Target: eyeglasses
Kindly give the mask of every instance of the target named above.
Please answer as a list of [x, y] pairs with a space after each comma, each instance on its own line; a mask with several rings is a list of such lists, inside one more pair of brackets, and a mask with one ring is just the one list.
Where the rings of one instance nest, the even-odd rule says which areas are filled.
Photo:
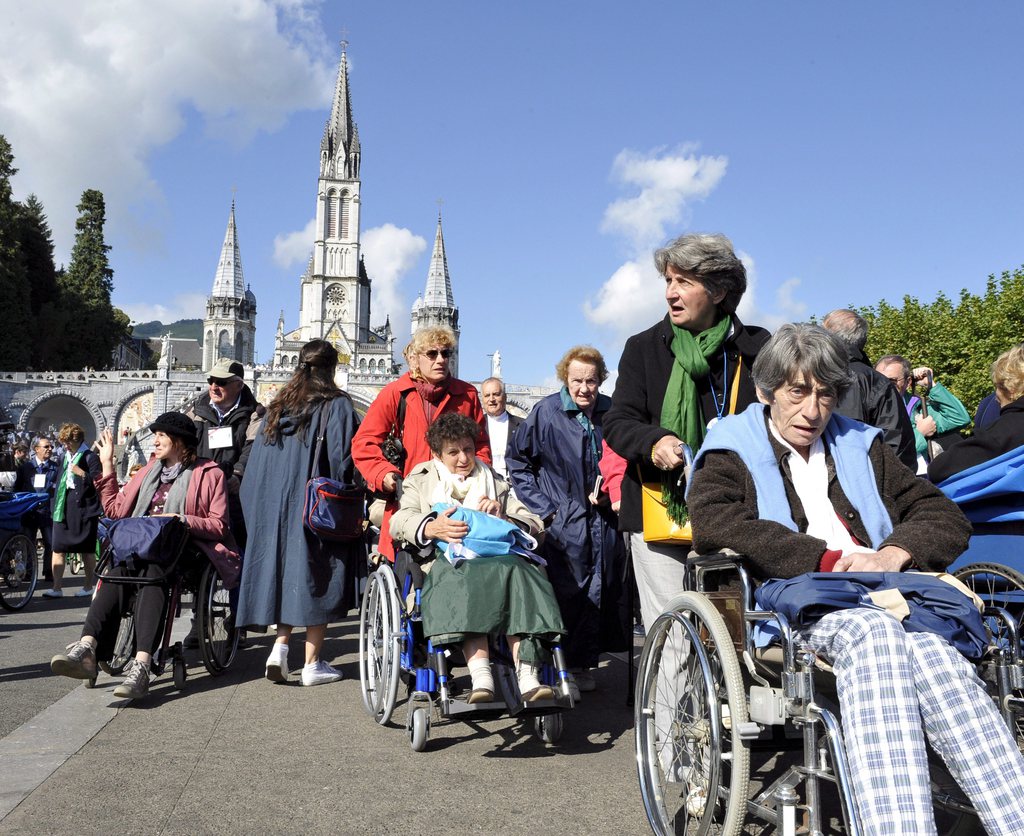
[[227, 380], [212, 378], [208, 378], [208, 384], [217, 386], [220, 388], [226, 388], [230, 385], [235, 382], [235, 379], [231, 379]]
[[444, 359], [449, 359], [452, 354], [452, 349], [445, 348], [447, 349], [432, 349], [422, 352], [422, 355], [433, 361], [437, 359], [439, 355]]
[[39, 445], [39, 449], [48, 450], [52, 449], [52, 445]]

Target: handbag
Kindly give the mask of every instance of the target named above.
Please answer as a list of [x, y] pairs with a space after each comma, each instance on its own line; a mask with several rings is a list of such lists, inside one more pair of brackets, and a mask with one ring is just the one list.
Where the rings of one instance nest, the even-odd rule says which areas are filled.
[[189, 534], [187, 525], [176, 516], [145, 516], [120, 519], [110, 523], [105, 532], [111, 549], [113, 566], [125, 566], [131, 571], [146, 565], [170, 566], [177, 560], [188, 540]]
[[663, 485], [659, 482], [641, 482], [643, 533], [644, 541], [650, 543], [685, 545], [692, 544], [692, 529], [689, 518], [681, 526], [668, 515], [667, 507], [663, 497]]
[[303, 525], [323, 542], [351, 542], [361, 539], [364, 532], [364, 516], [365, 494], [362, 488], [346, 485], [327, 476], [320, 476], [321, 455], [326, 432], [326, 424], [323, 418], [324, 409], [321, 405], [321, 426], [306, 486], [303, 510]]

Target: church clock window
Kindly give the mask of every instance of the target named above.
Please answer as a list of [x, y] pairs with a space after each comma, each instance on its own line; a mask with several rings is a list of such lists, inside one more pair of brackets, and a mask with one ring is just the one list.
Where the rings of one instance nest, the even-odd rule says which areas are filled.
[[347, 313], [346, 294], [344, 287], [339, 284], [332, 284], [327, 288], [325, 292], [327, 313], [328, 317], [333, 318], [338, 318], [342, 317]]

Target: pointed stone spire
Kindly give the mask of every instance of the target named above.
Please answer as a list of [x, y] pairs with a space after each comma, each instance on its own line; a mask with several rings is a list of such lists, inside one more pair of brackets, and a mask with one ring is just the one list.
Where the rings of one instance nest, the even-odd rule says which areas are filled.
[[245, 297], [245, 288], [235, 218], [235, 204], [233, 199], [231, 206], [229, 220], [220, 258], [214, 280], [212, 296], [218, 298], [241, 299]]
[[422, 298], [422, 305], [433, 308], [455, 308], [443, 237], [441, 215], [439, 211], [435, 241], [425, 291]]
[[331, 114], [326, 124], [321, 144], [321, 157], [320, 176], [336, 177], [356, 180], [359, 176], [360, 148], [357, 128], [353, 119], [348, 77], [348, 69], [346, 48], [347, 43], [342, 41], [342, 51]]

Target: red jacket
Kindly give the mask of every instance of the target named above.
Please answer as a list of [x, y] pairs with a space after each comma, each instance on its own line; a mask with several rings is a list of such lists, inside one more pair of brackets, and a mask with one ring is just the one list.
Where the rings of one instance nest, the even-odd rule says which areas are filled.
[[[228, 589], [236, 586], [240, 576], [241, 561], [236, 542], [229, 528], [228, 505], [225, 475], [215, 461], [200, 458], [195, 463], [186, 498], [184, 517], [194, 543], [214, 565]], [[131, 516], [137, 500], [144, 476], [154, 467], [162, 467], [160, 461], [154, 458], [119, 491], [115, 474], [103, 476], [96, 484], [106, 515], [114, 520]]]
[[[416, 383], [406, 372], [397, 380], [384, 387], [369, 408], [352, 441], [352, 454], [354, 462], [371, 491], [380, 491], [387, 473], [397, 473], [397, 468], [383, 457], [380, 446], [397, 421], [399, 401], [403, 393], [407, 392], [403, 431], [401, 435], [406, 454], [403, 477], [409, 474], [416, 465], [432, 458], [432, 453], [426, 441], [427, 421], [421, 398], [416, 390]], [[480, 426], [475, 454], [490, 465], [491, 459], [485, 418], [475, 386], [453, 377], [449, 383], [447, 393], [435, 412], [435, 418], [444, 413], [453, 412], [468, 416]], [[378, 550], [390, 559], [394, 557], [389, 530], [390, 517], [399, 505], [390, 498], [385, 508]]]

